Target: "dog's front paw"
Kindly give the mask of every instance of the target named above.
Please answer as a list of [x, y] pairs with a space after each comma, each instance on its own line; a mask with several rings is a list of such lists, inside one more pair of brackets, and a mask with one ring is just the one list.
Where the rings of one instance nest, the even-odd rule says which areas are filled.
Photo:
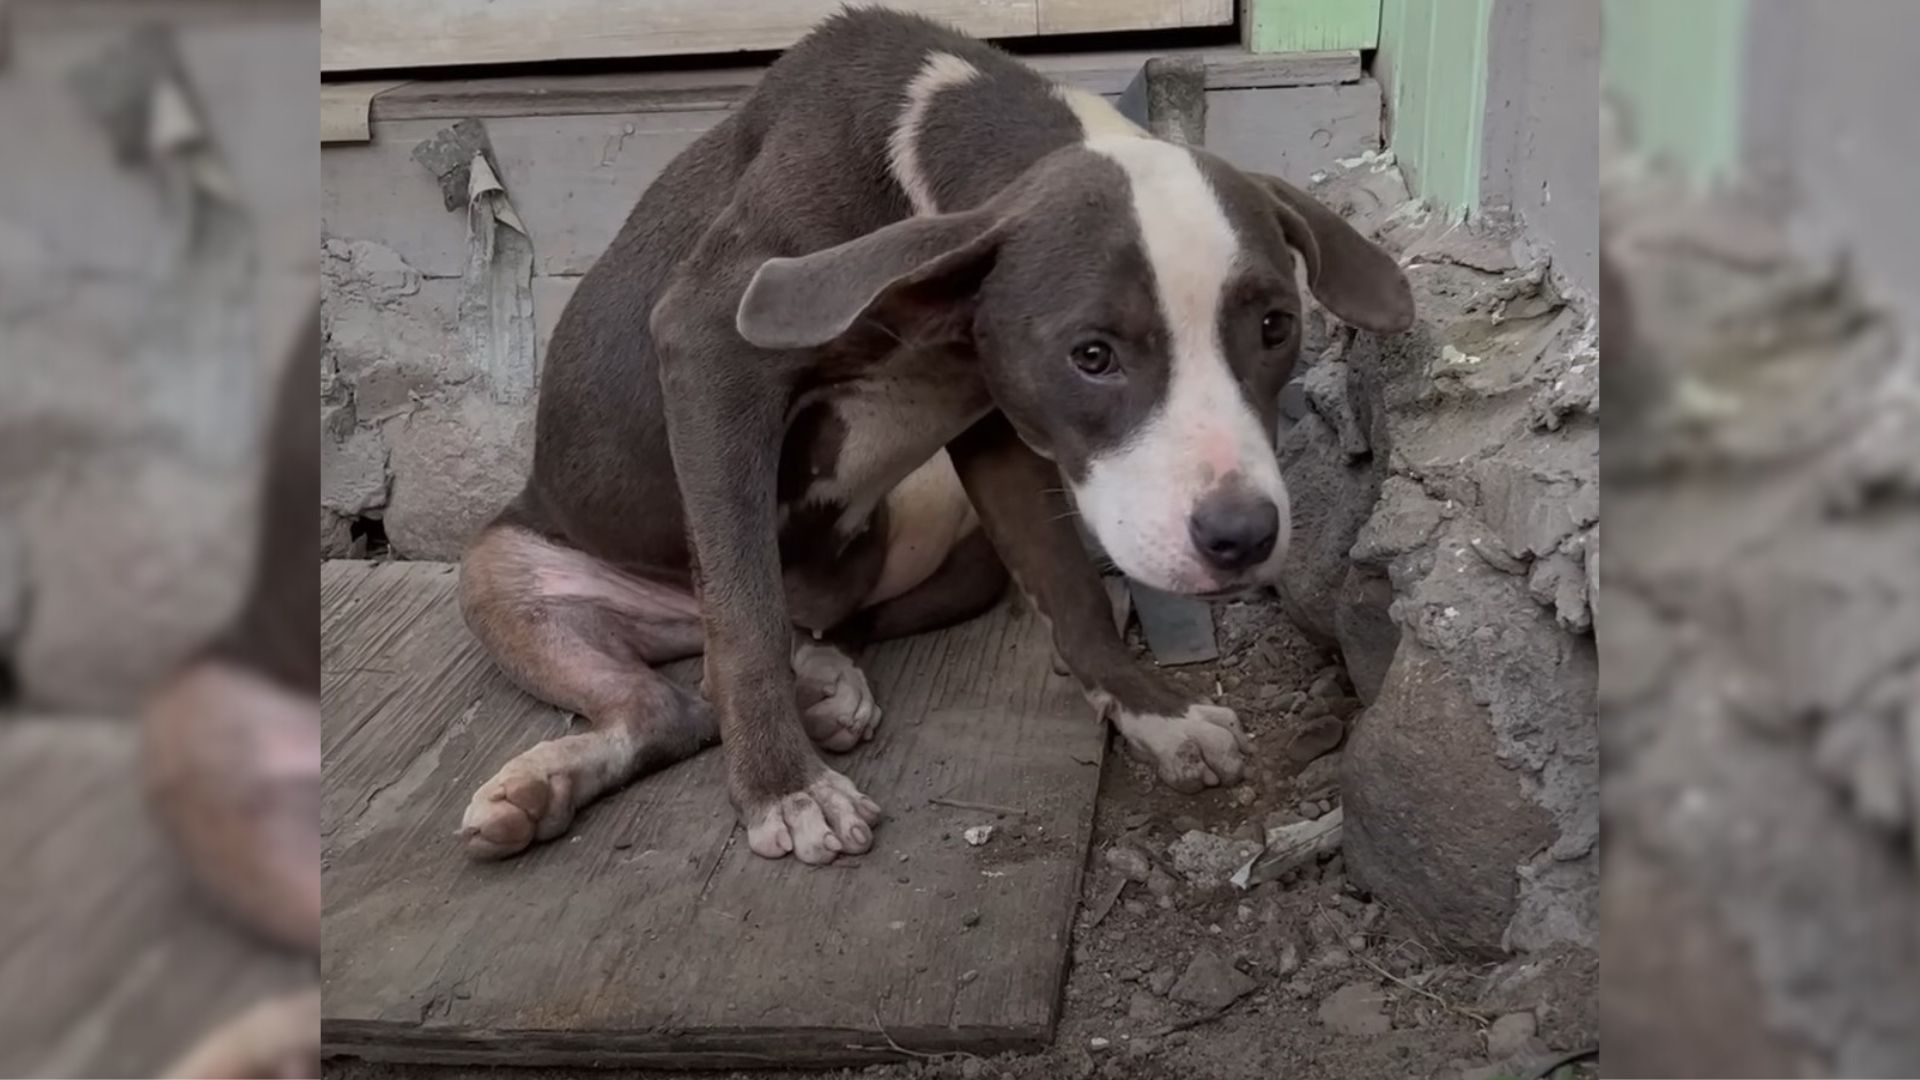
[[802, 639], [794, 648], [792, 661], [804, 728], [814, 743], [823, 749], [840, 754], [872, 738], [882, 716], [868, 681], [853, 659], [835, 646]]
[[780, 858], [790, 853], [804, 863], [823, 866], [842, 854], [855, 855], [869, 851], [873, 837], [872, 828], [881, 820], [881, 807], [858, 790], [847, 777], [823, 766], [818, 775], [798, 791], [746, 804], [741, 807], [741, 821], [747, 831], [749, 848], [761, 857]]
[[1180, 792], [1193, 793], [1204, 788], [1236, 783], [1242, 778], [1252, 746], [1232, 709], [1208, 704], [1192, 704], [1180, 715], [1167, 716], [1133, 713], [1117, 707], [1112, 710], [1113, 720], [1135, 758], [1152, 763], [1162, 781]]

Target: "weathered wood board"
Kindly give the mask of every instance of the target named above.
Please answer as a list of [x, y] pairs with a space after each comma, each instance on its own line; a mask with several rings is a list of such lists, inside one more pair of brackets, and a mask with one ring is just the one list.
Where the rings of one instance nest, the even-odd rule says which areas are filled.
[[[879, 646], [863, 660], [887, 715], [874, 742], [834, 762], [888, 811], [872, 853], [822, 869], [754, 858], [739, 838], [724, 791], [721, 754], [713, 751], [654, 775], [584, 811], [568, 837], [501, 864], [469, 862], [453, 834], [471, 790], [517, 752], [564, 729], [569, 718], [510, 687], [460, 622], [450, 565], [339, 562], [324, 566], [325, 849], [324, 1038], [328, 1053], [391, 1061], [494, 1064], [720, 1066], [851, 1063], [897, 1056], [896, 1049], [993, 1051], [1044, 1046], [1053, 1028], [1103, 752], [1104, 732], [1070, 681], [1051, 673], [1051, 650], [1038, 620], [1005, 608], [951, 630]], [[963, 828], [993, 823], [998, 833], [979, 848], [963, 843]]]
[[131, 722], [67, 717], [26, 719], [0, 716], [0, 789], [8, 794], [0, 822], [0, 1016], [0, 1076], [71, 1077], [150, 1076], [167, 1067], [208, 1031], [268, 997], [313, 983], [313, 960], [260, 943], [214, 910], [199, 893], [158, 827], [149, 818], [138, 766], [139, 732]]
[[[321, 65], [325, 72], [698, 54], [722, 54], [787, 48], [841, 7], [841, 0], [791, 0], [775, 5], [756, 0], [497, 0], [481, 6], [464, 0], [327, 0], [321, 10]], [[895, 0], [887, 6], [927, 15], [981, 38], [1010, 38], [1113, 31], [1233, 26], [1233, 0]]]

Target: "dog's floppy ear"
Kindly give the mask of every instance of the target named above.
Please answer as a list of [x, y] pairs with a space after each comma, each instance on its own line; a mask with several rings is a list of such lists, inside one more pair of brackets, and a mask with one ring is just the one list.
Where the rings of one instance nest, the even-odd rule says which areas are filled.
[[999, 237], [998, 218], [981, 211], [908, 218], [840, 245], [804, 256], [770, 259], [758, 269], [743, 295], [735, 318], [738, 331], [749, 343], [768, 349], [791, 349], [818, 346], [834, 340], [886, 299], [899, 297], [937, 306], [943, 297], [970, 291], [990, 265]]
[[1408, 282], [1393, 258], [1313, 198], [1280, 179], [1262, 174], [1250, 174], [1267, 192], [1288, 242], [1302, 254], [1312, 294], [1333, 314], [1349, 324], [1378, 333], [1398, 333], [1409, 329], [1416, 315]]

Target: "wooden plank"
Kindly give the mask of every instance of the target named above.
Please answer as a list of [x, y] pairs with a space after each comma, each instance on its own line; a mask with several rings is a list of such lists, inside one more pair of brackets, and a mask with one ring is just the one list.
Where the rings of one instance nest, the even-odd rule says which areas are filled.
[[1159, 29], [1179, 29], [1232, 25], [1234, 21], [1233, 0], [1039, 0], [1038, 33], [1057, 34]]
[[1245, 0], [1246, 8], [1242, 24], [1242, 40], [1251, 52], [1273, 53], [1376, 48], [1379, 44], [1382, 0]]
[[[525, 76], [482, 79], [415, 80], [379, 95], [371, 104], [371, 119], [381, 121], [690, 111], [731, 109], [748, 95], [764, 72], [763, 66], [684, 71], [565, 76]], [[1206, 65], [1208, 90], [1327, 85], [1358, 82], [1364, 73], [1358, 51], [1259, 55], [1229, 46], [1192, 50]], [[1028, 56], [1022, 59], [1052, 79], [1100, 94], [1119, 94], [1148, 58], [1164, 54], [1149, 49]]]
[[370, 139], [370, 111], [372, 101], [380, 94], [403, 84], [402, 79], [322, 84], [319, 97], [320, 109], [320, 134], [322, 143], [365, 142]]
[[[738, 842], [718, 754], [700, 755], [597, 803], [579, 816], [569, 837], [500, 864], [471, 863], [451, 835], [472, 789], [518, 751], [565, 729], [566, 717], [512, 689], [460, 623], [449, 566], [328, 563], [323, 572], [323, 700], [326, 723], [324, 1037], [328, 1052], [391, 1061], [488, 1064], [712, 1066], [853, 1063], [896, 1057], [887, 1037], [917, 1051], [1038, 1049], [1051, 1039], [1105, 737], [1071, 682], [1052, 673], [1046, 632], [1036, 619], [1004, 609], [951, 630], [882, 645], [863, 661], [888, 715], [876, 740], [835, 762], [889, 811], [873, 853], [820, 870], [755, 858]], [[995, 823], [999, 834], [979, 849], [961, 842], [964, 827]], [[1006, 818], [933, 801], [1011, 807]]]
[[139, 773], [139, 732], [131, 723], [73, 718], [7, 719], [0, 726], [0, 784], [9, 796], [0, 824], [0, 998], [0, 1076], [154, 1076], [205, 1033], [261, 999], [312, 983], [312, 959], [287, 954], [255, 941], [208, 906], [148, 814]]
[[[739, 52], [786, 48], [842, 6], [842, 0], [790, 0], [774, 5], [761, 0], [492, 0], [484, 5], [462, 0], [326, 0], [321, 10], [323, 72]], [[1038, 26], [1038, 0], [912, 0], [891, 5], [938, 18], [978, 37], [1032, 37]]]
[[1454, 214], [1478, 207], [1481, 170], [1481, 127], [1486, 109], [1488, 27], [1494, 0], [1462, 0], [1441, 10], [1423, 0], [1385, 0], [1379, 62], [1390, 74], [1392, 105], [1390, 109], [1391, 143], [1415, 191]]

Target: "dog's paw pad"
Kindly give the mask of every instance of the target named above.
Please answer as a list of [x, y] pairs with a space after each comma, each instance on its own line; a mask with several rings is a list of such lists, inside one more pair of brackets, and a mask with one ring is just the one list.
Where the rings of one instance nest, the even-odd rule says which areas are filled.
[[841, 854], [858, 855], [870, 850], [874, 828], [881, 816], [880, 808], [856, 788], [846, 777], [832, 770], [827, 771], [801, 791], [782, 796], [745, 816], [749, 848], [762, 857], [779, 858], [791, 853], [802, 862], [815, 866], [830, 863]]
[[1237, 783], [1244, 775], [1251, 745], [1231, 708], [1197, 703], [1178, 716], [1135, 715], [1117, 709], [1114, 720], [1135, 757], [1153, 764], [1161, 780], [1177, 790], [1191, 794], [1208, 787]]
[[850, 657], [833, 646], [804, 640], [795, 649], [793, 661], [804, 727], [813, 743], [830, 752], [845, 752], [872, 738], [882, 717], [867, 678]]
[[527, 765], [524, 758], [516, 759], [475, 793], [464, 815], [460, 832], [471, 855], [480, 858], [503, 858], [521, 852], [538, 840], [548, 840], [563, 833], [571, 822], [573, 811], [564, 780]]

